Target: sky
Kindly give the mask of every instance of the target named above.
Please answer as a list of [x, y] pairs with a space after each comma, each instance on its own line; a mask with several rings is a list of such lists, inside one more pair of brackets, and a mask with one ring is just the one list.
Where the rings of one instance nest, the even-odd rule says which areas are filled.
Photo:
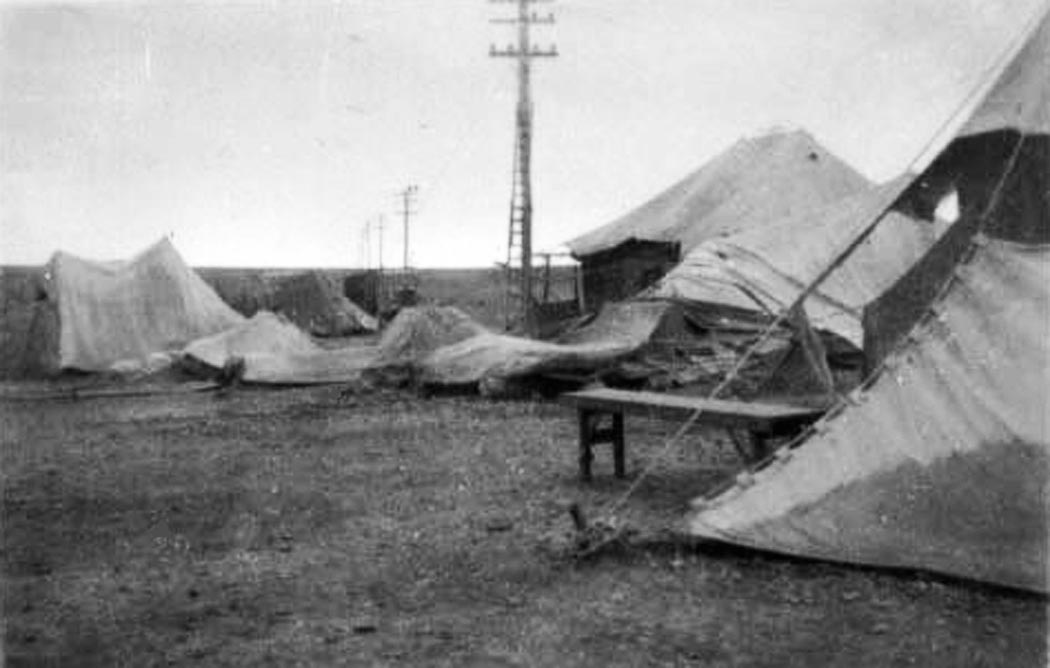
[[[127, 258], [166, 235], [194, 266], [313, 267], [373, 267], [379, 262], [379, 218], [386, 267], [403, 263], [404, 237], [397, 193], [410, 184], [418, 185], [410, 231], [410, 265], [422, 267], [485, 267], [506, 259], [516, 88], [514, 63], [487, 55], [492, 42], [503, 47], [515, 39], [513, 28], [488, 19], [513, 15], [515, 5], [481, 0], [275, 0], [46, 3], [0, 0], [0, 264], [40, 264], [58, 249], [97, 259]], [[533, 42], [557, 45], [559, 57], [536, 61], [532, 78], [535, 122], [533, 145], [534, 248], [547, 251], [630, 210], [741, 139], [777, 128], [803, 128], [873, 181], [886, 181], [902, 171], [1046, 0], [560, 0], [537, 5], [538, 13], [554, 12], [556, 24], [534, 28]]]

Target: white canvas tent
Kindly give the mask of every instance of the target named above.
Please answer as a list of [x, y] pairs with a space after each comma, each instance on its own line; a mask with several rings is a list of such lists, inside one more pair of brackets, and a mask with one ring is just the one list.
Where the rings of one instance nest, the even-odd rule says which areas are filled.
[[776, 130], [760, 136], [743, 138], [686, 177], [623, 216], [567, 242], [572, 255], [581, 262], [584, 303], [592, 311], [606, 303], [628, 299], [654, 283], [683, 258], [683, 254], [707, 240], [753, 228], [839, 200], [867, 189], [871, 183], [802, 130]]
[[870, 184], [850, 166], [822, 147], [813, 137], [803, 130], [771, 132], [760, 136], [744, 138], [688, 176], [622, 217], [567, 242], [570, 251], [578, 258], [602, 252], [629, 241], [672, 242], [680, 245], [684, 253], [707, 239], [740, 231], [758, 223], [800, 213], [862, 191]]
[[169, 240], [163, 239], [127, 262], [94, 262], [63, 252], [56, 253], [46, 267], [47, 301], [39, 308], [27, 355], [35, 357], [46, 370], [73, 369], [85, 371], [101, 371], [120, 365], [146, 364], [151, 354], [175, 350], [193, 339], [225, 330], [242, 322], [243, 318], [225, 303], [182, 259]]
[[805, 440], [780, 449], [772, 458], [713, 497], [698, 500], [688, 528], [696, 535], [766, 550], [878, 566], [918, 568], [1043, 592], [1048, 591], [1048, 519], [1050, 515], [1050, 387], [1050, 336], [1050, 187], [1050, 15], [1045, 10], [1033, 26], [997, 66], [966, 108], [915, 164], [915, 173], [944, 170], [959, 183], [962, 217], [908, 275], [888, 292], [892, 299], [881, 312], [910, 311], [907, 301], [918, 302], [916, 320], [896, 334], [871, 379], [828, 415]]

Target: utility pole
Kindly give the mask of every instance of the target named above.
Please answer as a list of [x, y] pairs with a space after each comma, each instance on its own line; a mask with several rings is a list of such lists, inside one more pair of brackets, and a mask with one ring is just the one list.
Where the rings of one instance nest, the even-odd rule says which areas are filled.
[[371, 221], [366, 221], [361, 230], [361, 259], [364, 270], [371, 269], [371, 260], [370, 233]]
[[403, 259], [403, 270], [407, 281], [410, 264], [409, 261], [409, 228], [410, 216], [417, 212], [412, 209], [413, 199], [416, 195], [418, 191], [418, 186], [414, 185], [409, 185], [398, 194], [401, 201], [401, 211], [403, 218], [404, 240]]
[[[538, 24], [553, 25], [554, 17], [551, 12], [544, 18], [529, 10], [529, 5], [554, 0], [489, 0], [495, 3], [517, 3], [517, 17], [492, 19], [492, 23], [516, 24], [518, 29], [518, 43], [499, 50], [494, 44], [490, 48], [490, 56], [516, 58], [518, 66], [518, 93], [510, 219], [508, 235], [508, 259], [507, 263], [508, 305], [514, 304], [514, 283], [518, 282], [519, 315], [525, 335], [533, 335], [536, 325], [533, 313], [532, 276], [532, 240], [531, 147], [533, 111], [530, 88], [530, 68], [532, 58], [557, 57], [557, 49], [552, 45], [545, 50], [532, 45], [530, 39], [530, 26]], [[508, 328], [512, 324], [510, 320], [515, 309], [508, 308]]]
[[384, 224], [385, 220], [383, 215], [381, 213], [374, 221], [376, 227], [378, 238], [378, 269], [381, 275], [383, 271], [383, 238]]
[[377, 290], [377, 311], [382, 312], [385, 295], [383, 255], [383, 239], [384, 217], [381, 213], [375, 220], [376, 228], [378, 236], [378, 267], [376, 280]]

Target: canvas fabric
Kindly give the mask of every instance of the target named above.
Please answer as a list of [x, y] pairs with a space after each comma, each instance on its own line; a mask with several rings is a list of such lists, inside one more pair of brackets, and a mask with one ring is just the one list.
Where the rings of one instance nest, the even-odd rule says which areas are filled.
[[673, 306], [667, 302], [639, 301], [607, 305], [592, 322], [559, 338], [555, 343], [486, 332], [437, 349], [421, 362], [422, 380], [427, 383], [453, 385], [476, 383], [485, 378], [510, 378], [555, 371], [586, 371], [598, 369], [636, 351], [652, 339], [661, 327]]
[[[910, 180], [901, 179], [835, 203], [818, 210], [772, 223], [768, 227], [710, 240], [694, 249], [648, 293], [654, 297], [728, 306], [775, 314], [790, 306], [805, 287], [818, 276], [875, 215], [880, 213], [896, 199]], [[813, 326], [836, 333], [861, 349], [863, 342], [862, 314], [864, 306], [883, 292], [921, 258], [948, 226], [946, 222], [919, 220], [897, 212], [890, 212], [871, 235], [839, 266], [804, 303]]]
[[711, 503], [690, 519], [692, 533], [769, 550], [880, 566], [915, 567], [1046, 592], [1050, 469], [1048, 434], [1050, 359], [1046, 325], [1050, 316], [1050, 249], [987, 241], [970, 264], [961, 268], [948, 295], [930, 319], [914, 332], [911, 344], [891, 358], [870, 389], [854, 396], [856, 403], [817, 425], [817, 434]]
[[266, 311], [261, 311], [245, 322], [233, 328], [192, 342], [183, 349], [182, 354], [193, 362], [218, 371], [237, 358], [245, 363], [241, 380], [250, 383], [284, 385], [305, 385], [350, 382], [359, 379], [364, 369], [370, 365], [376, 354], [374, 346], [344, 348], [331, 350], [320, 347], [303, 331], [283, 317]]
[[633, 240], [679, 244], [684, 253], [708, 239], [756, 227], [763, 227], [764, 223], [806, 211], [862, 191], [870, 186], [866, 179], [823, 147], [805, 131], [775, 131], [762, 136], [742, 139], [690, 175], [621, 218], [567, 242], [572, 254], [578, 258], [609, 250]]
[[260, 295], [259, 300], [262, 309], [280, 313], [304, 330], [314, 335], [324, 337], [336, 337], [365, 332], [375, 332], [378, 328], [378, 321], [342, 294], [340, 285], [335, 279], [316, 270], [303, 273], [275, 278], [269, 288]]
[[377, 345], [378, 353], [376, 364], [383, 366], [407, 366], [416, 364], [433, 352], [438, 349], [489, 331], [458, 308], [447, 306], [421, 306], [401, 309], [385, 329]]
[[[742, 475], [727, 490], [697, 501], [688, 528], [697, 535], [766, 550], [861, 564], [923, 569], [1046, 593], [1048, 589], [1048, 528], [1050, 524], [1050, 436], [1047, 423], [1050, 412], [1050, 279], [1050, 246], [1041, 240], [1050, 224], [1050, 197], [1036, 198], [1037, 206], [1016, 208], [991, 188], [987, 218], [996, 222], [963, 246], [953, 271], [918, 321], [886, 357], [868, 383], [836, 407], [803, 442], [779, 449], [768, 463]], [[1017, 156], [1029, 136], [1035, 146], [1045, 146], [1050, 38], [1050, 12], [1043, 10], [1025, 37], [982, 87], [981, 95], [951, 127], [952, 134], [967, 142], [1004, 132], [1016, 134]], [[1009, 183], [1019, 169], [1045, 174], [1046, 154], [1040, 164], [1010, 159], [974, 168], [996, 171], [1000, 185]], [[929, 167], [939, 156], [931, 153], [916, 161], [917, 170]], [[941, 136], [932, 143], [939, 152], [953, 149]]]
[[89, 261], [64, 252], [55, 253], [47, 268], [49, 298], [56, 304], [59, 324], [58, 359], [60, 368], [101, 372], [122, 361], [147, 361], [152, 353], [179, 349], [189, 341], [227, 329], [242, 322], [243, 318], [225, 303], [181, 258], [171, 243], [166, 238], [129, 261], [108, 263]]

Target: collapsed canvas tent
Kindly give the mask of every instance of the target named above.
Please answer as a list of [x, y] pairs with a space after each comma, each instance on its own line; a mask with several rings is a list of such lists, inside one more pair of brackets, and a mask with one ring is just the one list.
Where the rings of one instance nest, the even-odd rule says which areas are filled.
[[1050, 504], [1050, 386], [1050, 336], [1050, 120], [1050, 14], [1044, 10], [1036, 25], [987, 78], [972, 102], [916, 162], [910, 189], [929, 179], [950, 179], [959, 190], [961, 218], [912, 269], [881, 297], [873, 312], [888, 316], [885, 327], [872, 318], [876, 367], [869, 381], [821, 421], [807, 439], [780, 449], [774, 457], [711, 498], [698, 500], [688, 527], [696, 535], [772, 551], [880, 566], [919, 568], [1047, 593]]
[[377, 345], [378, 352], [375, 364], [385, 366], [397, 366], [417, 363], [439, 348], [453, 344], [476, 335], [487, 333], [487, 329], [458, 308], [447, 306], [420, 306], [401, 309], [384, 331]]
[[342, 294], [340, 285], [335, 279], [318, 271], [309, 271], [303, 273], [273, 278], [269, 283], [269, 289], [258, 297], [258, 308], [281, 314], [306, 331], [317, 336], [330, 337], [377, 331], [378, 321]]
[[288, 385], [302, 385], [350, 382], [360, 378], [362, 371], [372, 363], [376, 353], [373, 346], [359, 346], [330, 349], [321, 348], [305, 333], [283, 317], [266, 311], [260, 311], [250, 319], [228, 330], [193, 341], [181, 351], [190, 368], [201, 367], [218, 373], [232, 363], [244, 365], [239, 371], [239, 379], [249, 383]]
[[423, 359], [438, 349], [486, 332], [485, 328], [454, 307], [425, 306], [402, 309], [388, 326], [377, 344], [348, 346], [333, 349], [320, 347], [306, 334], [281, 315], [262, 310], [241, 326], [193, 342], [182, 351], [190, 367], [199, 365], [216, 374], [234, 362], [241, 364], [240, 381], [261, 384], [320, 384], [354, 382], [367, 375], [369, 382], [398, 385], [415, 378]]
[[183, 349], [182, 353], [209, 367], [220, 369], [232, 358], [248, 355], [265, 355], [276, 356], [314, 352], [318, 347], [307, 334], [281, 316], [265, 311], [260, 311], [243, 323], [213, 335], [194, 340]]
[[564, 335], [554, 342], [541, 341], [493, 333], [487, 331], [436, 350], [421, 361], [421, 380], [425, 383], [441, 385], [466, 385], [492, 379], [504, 380], [547, 373], [564, 372], [591, 372], [608, 366], [650, 345], [658, 345], [689, 338], [680, 307], [665, 301], [633, 301], [607, 305], [593, 321]]
[[376, 357], [369, 371], [370, 377], [380, 382], [398, 385], [414, 381], [418, 376], [422, 361], [438, 349], [461, 342], [472, 337], [490, 333], [487, 329], [458, 308], [447, 306], [420, 306], [403, 308], [387, 326], [378, 342]]
[[263, 384], [318, 384], [363, 381], [394, 386], [417, 381], [427, 385], [455, 386], [477, 384], [487, 380], [502, 380], [558, 371], [594, 371], [642, 349], [684, 339], [680, 308], [667, 302], [630, 302], [608, 307], [594, 321], [566, 335], [558, 343], [538, 341], [493, 333], [454, 307], [423, 306], [403, 309], [387, 328], [378, 344], [328, 349], [322, 348], [283, 316], [263, 311], [235, 328], [189, 343], [182, 352], [186, 368], [214, 375], [237, 363], [240, 381]]
[[47, 299], [37, 306], [26, 356], [37, 372], [53, 372], [62, 369], [100, 371], [119, 366], [146, 365], [152, 354], [177, 349], [193, 339], [225, 330], [242, 322], [243, 318], [223, 302], [218, 296], [181, 258], [169, 240], [165, 238], [128, 262], [93, 262], [62, 252], [55, 253], [45, 269]]
[[[652, 297], [682, 300], [698, 304], [723, 305], [775, 315], [790, 305], [809, 278], [814, 276], [834, 258], [834, 254], [885, 206], [886, 192], [899, 193], [901, 183], [892, 182], [810, 211], [762, 226], [706, 241], [695, 248], [648, 293]], [[862, 314], [864, 307], [884, 292], [925, 254], [950, 223], [946, 220], [922, 220], [898, 211], [891, 211], [873, 233], [809, 296], [804, 305], [812, 325], [838, 334], [860, 349], [863, 345]]]
[[583, 290], [587, 308], [595, 309], [604, 303], [629, 298], [653, 284], [688, 252], [706, 240], [748, 229], [760, 224], [797, 214], [865, 190], [870, 184], [856, 171], [821, 146], [805, 131], [780, 132], [743, 139], [667, 190], [617, 220], [567, 242], [574, 257], [582, 262]]

